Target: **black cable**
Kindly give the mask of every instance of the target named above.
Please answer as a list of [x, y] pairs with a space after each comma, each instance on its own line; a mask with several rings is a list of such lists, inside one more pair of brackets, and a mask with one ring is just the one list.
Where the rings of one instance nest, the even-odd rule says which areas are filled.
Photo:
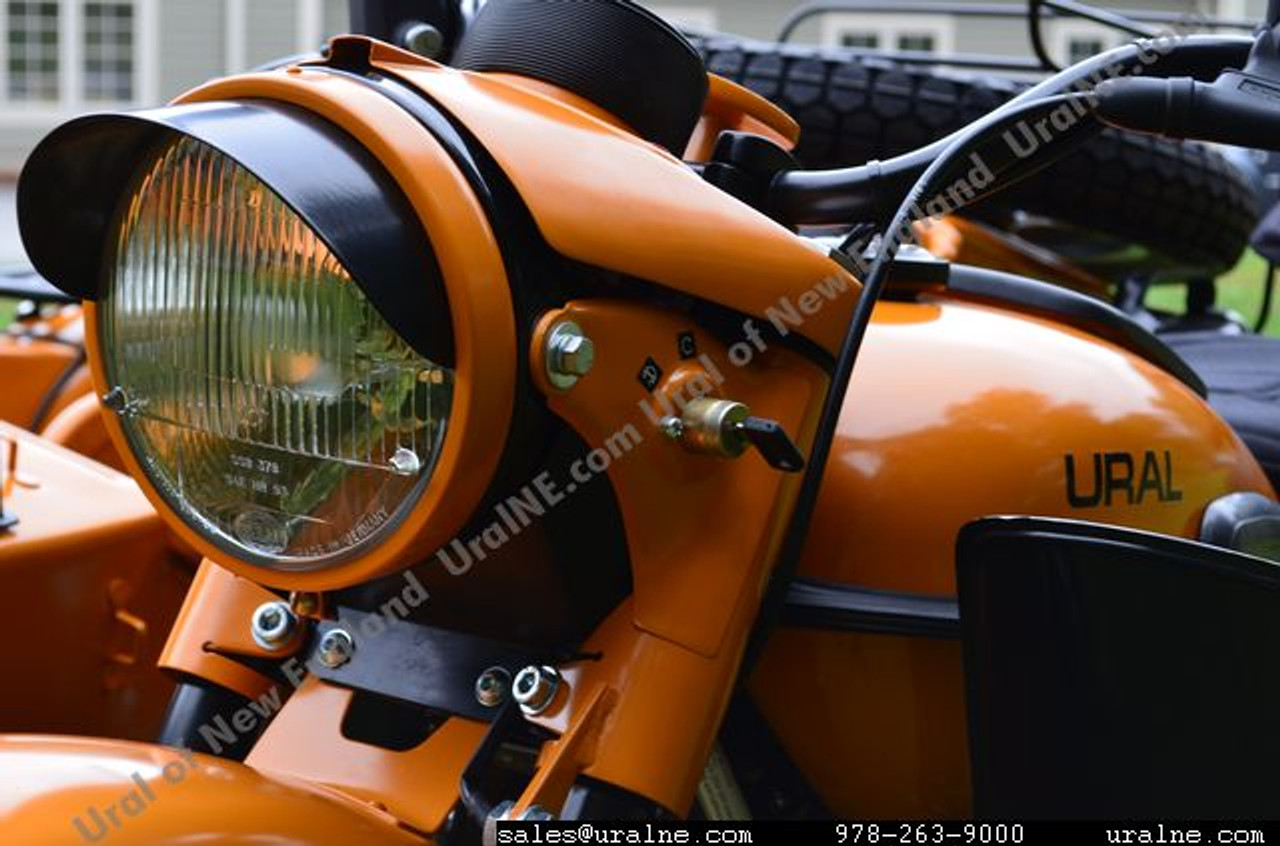
[[1028, 35], [1034, 54], [1044, 68], [1052, 72], [1057, 72], [1062, 69], [1054, 60], [1047, 50], [1043, 37], [1042, 23], [1045, 4], [1044, 0], [1029, 0], [1027, 13], [1029, 30]]
[[84, 345], [77, 345], [77, 352], [71, 361], [44, 393], [31, 422], [30, 431], [38, 433], [46, 422], [52, 409], [74, 376], [87, 362], [87, 353]]
[[[796, 170], [780, 174], [770, 187], [770, 211], [776, 218], [794, 225], [846, 224], [857, 220], [886, 220], [899, 199], [937, 156], [941, 155], [964, 133], [963, 129], [914, 151], [884, 162], [873, 162], [863, 166], [825, 170]], [[992, 112], [988, 117], [1002, 114], [1044, 97], [1087, 89], [1101, 79], [1130, 74], [1140, 68], [1143, 75], [1165, 77], [1187, 76], [1204, 81], [1214, 81], [1223, 69], [1243, 67], [1255, 42], [1250, 36], [1186, 36], [1172, 48], [1154, 55], [1136, 44], [1123, 45], [1072, 66], [1030, 88]]]
[[[787, 591], [797, 572], [829, 455], [854, 367], [875, 306], [885, 285], [893, 261], [919, 207], [944, 188], [957, 163], [967, 166], [970, 156], [993, 137], [1020, 123], [1042, 117], [1060, 106], [1089, 101], [1086, 93], [1055, 95], [995, 113], [963, 130], [943, 154], [935, 158], [901, 201], [883, 238], [876, 257], [866, 276], [835, 365], [788, 528], [744, 658], [742, 679], [747, 677], [784, 608]], [[1041, 161], [1045, 166], [1054, 160], [1046, 155]], [[1097, 125], [1091, 118], [1087, 123]]]
[[1263, 332], [1270, 318], [1272, 308], [1276, 266], [1274, 262], [1268, 262], [1264, 278], [1264, 293], [1260, 313], [1254, 327], [1254, 332], [1259, 334]]
[[1043, 0], [1044, 5], [1056, 12], [1064, 13], [1068, 16], [1078, 17], [1122, 32], [1136, 38], [1151, 38], [1161, 33], [1156, 27], [1144, 25], [1118, 12], [1099, 8], [1071, 0]]

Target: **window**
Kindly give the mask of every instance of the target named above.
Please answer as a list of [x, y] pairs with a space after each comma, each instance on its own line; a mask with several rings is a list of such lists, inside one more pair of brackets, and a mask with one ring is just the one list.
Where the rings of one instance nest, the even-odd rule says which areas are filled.
[[899, 34], [897, 41], [898, 50], [921, 52], [934, 52], [936, 48], [936, 40], [932, 34], [922, 33], [915, 33], [907, 34]]
[[955, 32], [955, 19], [947, 15], [914, 15], [842, 12], [825, 14], [821, 20], [821, 42], [825, 45], [864, 49], [894, 49], [907, 51], [947, 53], [954, 50]]
[[7, 20], [7, 95], [11, 101], [56, 101], [59, 95], [59, 6], [53, 2], [15, 2], [11, 0], [6, 4]]
[[92, 101], [131, 101], [134, 97], [134, 11], [131, 2], [89, 2], [84, 5], [84, 99]]
[[839, 38], [840, 45], [848, 48], [869, 49], [878, 49], [880, 45], [880, 39], [877, 33], [869, 32], [858, 32], [849, 30], [840, 33]]
[[158, 23], [160, 0], [0, 0], [0, 103], [5, 119], [24, 121], [28, 127], [45, 126], [69, 114], [93, 108], [158, 101]]
[[1073, 64], [1103, 52], [1119, 44], [1123, 36], [1093, 23], [1076, 20], [1054, 22], [1051, 54], [1064, 64]]
[[1102, 39], [1094, 37], [1073, 37], [1068, 40], [1067, 51], [1067, 61], [1072, 64], [1082, 61], [1104, 51], [1105, 48]]

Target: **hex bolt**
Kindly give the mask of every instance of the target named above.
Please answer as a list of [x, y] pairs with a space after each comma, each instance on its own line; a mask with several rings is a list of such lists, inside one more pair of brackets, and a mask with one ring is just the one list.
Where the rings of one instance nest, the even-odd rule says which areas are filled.
[[251, 633], [256, 644], [269, 651], [276, 651], [284, 648], [293, 640], [298, 628], [298, 618], [288, 604], [282, 601], [271, 601], [258, 606], [252, 616]]
[[512, 686], [514, 698], [526, 715], [532, 716], [542, 713], [551, 705], [561, 684], [561, 677], [553, 667], [532, 665], [524, 668], [517, 674]]
[[102, 403], [106, 408], [118, 413], [122, 412], [127, 407], [127, 395], [123, 388], [119, 386], [114, 386], [100, 398]]
[[340, 628], [334, 628], [325, 633], [319, 645], [317, 656], [321, 664], [330, 669], [335, 669], [345, 664], [350, 660], [355, 648], [355, 641], [348, 632]]
[[563, 321], [553, 326], [547, 334], [545, 344], [545, 353], [547, 376], [552, 385], [561, 390], [572, 387], [582, 377], [590, 372], [594, 364], [594, 345], [592, 341], [577, 324], [570, 321]]
[[520, 816], [520, 821], [554, 821], [556, 816], [544, 807], [539, 805], [531, 805]]
[[475, 693], [477, 701], [485, 707], [496, 707], [505, 701], [511, 686], [511, 680], [510, 673], [504, 668], [496, 666], [487, 669], [478, 676], [475, 686]]
[[669, 416], [661, 419], [659, 423], [659, 430], [663, 436], [672, 441], [678, 442], [683, 438], [685, 430], [685, 424], [679, 417]]

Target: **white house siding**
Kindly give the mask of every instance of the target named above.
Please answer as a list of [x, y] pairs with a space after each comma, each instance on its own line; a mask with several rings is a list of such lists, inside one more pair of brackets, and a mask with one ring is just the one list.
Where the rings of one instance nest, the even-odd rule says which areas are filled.
[[246, 3], [246, 23], [245, 52], [247, 66], [251, 68], [278, 58], [299, 52], [299, 4], [290, 0], [272, 0], [268, 2], [257, 1]]
[[[319, 39], [348, 29], [347, 0], [134, 0], [138, 78], [134, 87], [137, 105], [156, 105], [210, 78], [316, 47]], [[644, 0], [644, 4], [661, 13], [664, 9], [689, 21], [710, 21], [719, 30], [765, 39], [775, 36], [784, 17], [800, 3], [775, 0]], [[72, 96], [57, 104], [0, 104], [0, 177], [14, 175], [33, 144], [55, 124], [88, 107]], [[1029, 55], [1023, 21], [966, 21], [942, 17], [945, 35], [938, 39], [939, 49], [996, 54]], [[1235, 18], [1260, 18], [1267, 0], [1102, 0], [1102, 4], [1116, 8], [1154, 8], [1183, 13], [1197, 8]], [[911, 16], [887, 14], [874, 21], [890, 37], [895, 39]], [[814, 19], [798, 30], [795, 41], [820, 42], [825, 34], [822, 19]], [[1049, 26], [1049, 43], [1061, 50], [1071, 34]], [[62, 13], [81, 8], [86, 0], [58, 0]]]
[[158, 63], [159, 75], [159, 98], [166, 100], [207, 80], [215, 73], [221, 72], [226, 54], [224, 18], [225, 12], [225, 0], [163, 0], [159, 5], [160, 58]]

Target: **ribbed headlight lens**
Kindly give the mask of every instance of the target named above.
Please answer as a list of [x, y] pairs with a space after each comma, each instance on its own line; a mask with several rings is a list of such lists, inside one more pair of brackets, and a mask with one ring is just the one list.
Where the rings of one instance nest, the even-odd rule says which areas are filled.
[[451, 407], [453, 372], [418, 355], [379, 315], [321, 239], [270, 188], [237, 163], [198, 140], [176, 137], [140, 180], [122, 210], [116, 256], [99, 305], [104, 363], [113, 402], [133, 451], [161, 495], [202, 535], [238, 557], [276, 567], [309, 569], [348, 558], [354, 548], [391, 529], [422, 494], [441, 450]]

